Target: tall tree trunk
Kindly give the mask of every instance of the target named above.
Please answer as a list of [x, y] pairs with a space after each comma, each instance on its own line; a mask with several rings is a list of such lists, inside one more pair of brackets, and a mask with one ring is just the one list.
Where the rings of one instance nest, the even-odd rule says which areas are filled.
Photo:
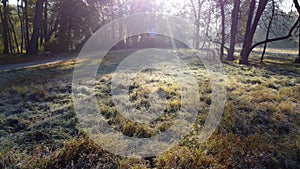
[[201, 11], [202, 5], [201, 0], [198, 0], [198, 11], [197, 15], [198, 13], [196, 24], [197, 24], [196, 27], [196, 49], [199, 49], [200, 45], [200, 25], [201, 27], [200, 22]]
[[[123, 39], [123, 30], [124, 26], [123, 21], [119, 21], [118, 24], [118, 33], [119, 39]], [[120, 19], [123, 15], [123, 12], [122, 5], [121, 1], [117, 1], [118, 6], [119, 10], [119, 17]]]
[[234, 59], [234, 54], [236, 42], [236, 38], [238, 31], [238, 20], [240, 5], [240, 0], [234, 0], [234, 7], [232, 13], [231, 20], [232, 18], [230, 37], [230, 46], [228, 50], [228, 55], [226, 59], [226, 60], [233, 61]]
[[44, 37], [46, 37], [48, 33], [48, 0], [45, 0], [44, 15]]
[[[43, 25], [40, 31], [40, 45], [43, 45], [46, 40], [46, 38], [45, 38], [47, 34], [48, 26], [47, 21], [48, 23], [48, 9], [47, 11], [48, 5], [48, 0], [44, 0], [43, 16]], [[45, 45], [44, 45], [45, 47], [47, 46]]]
[[49, 41], [46, 37], [48, 33], [48, 0], [45, 0], [44, 11], [44, 24], [43, 33], [43, 37], [45, 41], [46, 44], [44, 45], [46, 45], [48, 41]]
[[198, 6], [197, 11], [195, 5], [193, 1], [194, 0], [190, 0], [192, 6], [192, 10], [194, 15], [195, 23], [196, 30], [195, 31], [195, 48], [198, 49], [200, 48], [200, 20], [202, 5], [204, 3], [200, 1], [202, 0], [198, 0], [197, 3]]
[[251, 32], [251, 26], [253, 18], [255, 7], [256, 0], [251, 0], [249, 9], [247, 23], [244, 38], [243, 46], [240, 56], [241, 54], [242, 58], [241, 63], [246, 64], [248, 64], [248, 58], [251, 51], [250, 49], [252, 44], [252, 40], [250, 36]]
[[17, 7], [17, 11], [20, 23], [21, 35], [21, 40], [20, 49], [21, 53], [23, 53], [24, 47], [24, 39], [25, 35], [24, 26], [24, 19], [22, 15], [21, 17], [21, 13], [20, 8], [23, 9], [23, 2], [22, 0], [20, 6], [18, 3]]
[[29, 24], [28, 9], [28, 0], [24, 0], [24, 9], [25, 25], [25, 41], [26, 53], [29, 53], [29, 45], [30, 41], [29, 34]]
[[38, 54], [38, 40], [40, 36], [40, 31], [42, 27], [43, 15], [43, 6], [44, 0], [37, 0], [36, 3], [35, 10], [35, 14], [33, 27], [33, 31], [31, 39], [29, 46], [29, 54], [34, 54], [32, 55]]
[[12, 42], [11, 32], [9, 28], [8, 31], [9, 29], [8, 33], [8, 37], [9, 47], [10, 52], [9, 53], [13, 54], [14, 52], [15, 54]]
[[[299, 37], [298, 48], [298, 61], [300, 64], [300, 28], [299, 30], [299, 34], [298, 37], [299, 35], [298, 39]], [[300, 26], [300, 21], [299, 23], [299, 28]]]
[[[68, 35], [69, 20], [71, 13], [70, 9], [68, 9], [69, 4], [68, 1], [62, 1], [61, 4], [62, 8], [61, 6], [59, 21], [58, 22], [60, 26], [58, 28], [58, 33], [57, 37], [59, 38], [60, 50], [66, 51], [70, 50], [69, 49]], [[59, 51], [61, 52], [63, 51]]]
[[109, 2], [112, 3], [110, 5], [111, 15], [112, 25], [112, 29], [111, 34], [112, 32], [111, 37], [111, 39], [115, 40], [115, 22], [113, 22], [115, 19], [115, 15], [113, 10], [114, 6], [114, 2], [113, 1]]
[[[211, 13], [209, 13], [207, 17], [208, 17], [207, 20], [206, 24], [205, 33], [206, 37], [209, 38], [209, 42], [211, 42], [212, 41], [210, 36], [210, 32], [209, 34], [211, 27], [210, 28], [211, 18]], [[206, 41], [204, 41], [201, 47], [202, 48], [204, 48], [206, 45]]]
[[8, 16], [9, 23], [11, 27], [12, 32], [11, 32], [13, 37], [10, 39], [14, 39], [15, 44], [16, 46], [17, 52], [19, 55], [20, 51], [20, 50], [17, 37], [16, 34], [15, 27], [14, 29], [14, 24], [12, 22], [10, 17]]
[[4, 47], [3, 54], [8, 54], [9, 52], [9, 36], [8, 19], [8, 13], [7, 8], [8, 10], [7, 0], [4, 0], [2, 1], [3, 5], [3, 14], [0, 8], [0, 13], [2, 21], [3, 37], [3, 43]]
[[195, 45], [196, 49], [199, 49], [200, 45], [200, 21], [198, 20], [194, 22], [197, 22], [194, 24], [196, 24], [196, 28], [195, 33], [196, 34], [195, 39]]
[[44, 41], [43, 32], [43, 27], [41, 27], [39, 35], [39, 39], [40, 43], [39, 41], [39, 46], [42, 46]]
[[[258, 7], [256, 11], [255, 17], [254, 20], [253, 19], [254, 13], [256, 0], [251, 0], [249, 13], [248, 17], [246, 30], [244, 40], [243, 48], [240, 55], [242, 57], [240, 61], [241, 64], [248, 64], [248, 62], [249, 56], [253, 48], [252, 47], [253, 40], [255, 32], [257, 28], [258, 23], [265, 8], [268, 1], [269, 0], [259, 0]], [[253, 23], [252, 21], [253, 20]]]
[[68, 25], [68, 31], [67, 35], [68, 45], [66, 46], [68, 46], [67, 50], [70, 51], [68, 50], [72, 50], [73, 46], [71, 45], [73, 45], [72, 40], [72, 34], [71, 29], [72, 31], [71, 27], [72, 29], [72, 16], [69, 16]]
[[[299, 37], [298, 51], [298, 59], [295, 60], [296, 63], [300, 63], [300, 21], [298, 18], [299, 26], [299, 35], [298, 39]], [[295, 6], [298, 12], [299, 17], [300, 19], [300, 6], [298, 0], [293, 0]]]
[[266, 43], [264, 45], [263, 51], [261, 57], [260, 63], [263, 63], [263, 61], [266, 50], [268, 42], [267, 41], [269, 39], [269, 35], [271, 27], [275, 12], [275, 4], [274, 0], [272, 0], [272, 11], [271, 16], [267, 29], [266, 38]]
[[224, 3], [226, 3], [222, 0], [219, 0], [221, 11], [221, 21], [222, 19], [221, 23], [222, 21], [221, 26], [222, 24], [221, 29], [222, 29], [221, 34], [222, 37], [221, 38], [220, 56], [220, 60], [223, 61], [224, 55], [225, 38], [225, 14]]

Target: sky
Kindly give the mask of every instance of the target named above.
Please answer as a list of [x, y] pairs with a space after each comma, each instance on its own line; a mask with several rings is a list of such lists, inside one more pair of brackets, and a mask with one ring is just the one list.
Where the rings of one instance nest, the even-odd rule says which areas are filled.
[[17, 4], [17, 0], [9, 0], [9, 3], [12, 4]]
[[[282, 0], [282, 6], [281, 6], [283, 11], [288, 12], [289, 12], [291, 7], [293, 3], [293, 1], [291, 0]], [[17, 0], [9, 0], [9, 3], [12, 4], [17, 4]], [[173, 0], [175, 1], [177, 0]]]

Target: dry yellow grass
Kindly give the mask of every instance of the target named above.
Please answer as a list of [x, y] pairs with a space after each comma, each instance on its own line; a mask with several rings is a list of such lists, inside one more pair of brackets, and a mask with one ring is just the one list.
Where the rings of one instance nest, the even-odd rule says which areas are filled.
[[[106, 167], [119, 168], [236, 168], [300, 168], [300, 139], [299, 135], [300, 115], [300, 74], [299, 65], [292, 64], [290, 59], [275, 59], [271, 57], [267, 57], [264, 65], [245, 66], [233, 64], [223, 64], [227, 78], [227, 100], [223, 116], [217, 129], [206, 143], [201, 144], [197, 137], [205, 121], [211, 102], [211, 94], [212, 90], [205, 70], [200, 66], [190, 65], [198, 78], [201, 111], [198, 118], [191, 131], [179, 144], [172, 147], [167, 151], [154, 158], [141, 159], [123, 158], [114, 155], [104, 150], [88, 138], [78, 122], [71, 100], [71, 88], [72, 72], [74, 65], [73, 61], [21, 70], [6, 72], [0, 75], [5, 80], [0, 80], [1, 85], [0, 96], [0, 126], [1, 144], [4, 148], [0, 150], [0, 168], [66, 168], [77, 167], [102, 168]], [[140, 124], [132, 122], [125, 118], [118, 112], [110, 94], [110, 86], [112, 79], [112, 72], [102, 74], [102, 76], [97, 78], [95, 94], [99, 100], [98, 104], [102, 114], [113, 128], [127, 135], [137, 137], [148, 137], [167, 130], [172, 124], [173, 115], [178, 111], [181, 105], [180, 98], [180, 86], [168, 76], [157, 76], [153, 70], [151, 77], [149, 70], [140, 73], [131, 85], [132, 89], [130, 93], [131, 102], [142, 110], [146, 110], [149, 100], [149, 92], [162, 93], [162, 97], [169, 98], [162, 102], [165, 106], [164, 114], [149, 124]], [[260, 58], [255, 53], [252, 57]], [[143, 77], [147, 77], [143, 82]]]

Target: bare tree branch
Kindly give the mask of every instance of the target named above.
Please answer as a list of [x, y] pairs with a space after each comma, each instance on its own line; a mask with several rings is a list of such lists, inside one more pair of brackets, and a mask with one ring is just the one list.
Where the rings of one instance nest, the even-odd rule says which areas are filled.
[[297, 26], [299, 21], [300, 21], [300, 16], [299, 16], [295, 23], [293, 25], [288, 34], [284, 36], [271, 39], [268, 39], [257, 43], [253, 45], [252, 45], [251, 49], [253, 49], [258, 46], [263, 44], [272, 42], [277, 41], [283, 40], [288, 38], [292, 37], [292, 34], [294, 30]]

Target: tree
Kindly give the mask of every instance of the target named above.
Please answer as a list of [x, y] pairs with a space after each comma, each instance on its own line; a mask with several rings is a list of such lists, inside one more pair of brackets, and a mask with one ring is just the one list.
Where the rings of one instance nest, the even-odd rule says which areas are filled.
[[17, 24], [16, 20], [16, 16], [15, 14], [16, 12], [14, 7], [10, 7], [9, 10], [10, 14], [8, 15], [9, 31], [9, 35], [10, 43], [11, 53], [20, 53], [19, 45], [17, 36], [15, 28], [16, 22]]
[[43, 34], [42, 38], [45, 42], [46, 43], [50, 40], [46, 38], [48, 33], [48, 0], [45, 0], [44, 11], [43, 27]]
[[24, 33], [26, 53], [29, 53], [29, 41], [30, 43], [29, 31], [30, 27], [29, 29], [29, 17], [28, 13], [29, 5], [28, 0], [23, 0], [24, 2], [24, 12], [25, 26]]
[[22, 12], [24, 7], [23, 4], [24, 1], [20, 1], [22, 2], [19, 4], [19, 0], [18, 0], [17, 9], [17, 13], [19, 18], [20, 24], [21, 36], [21, 40], [20, 49], [21, 53], [23, 53], [24, 45], [24, 39], [25, 37], [24, 24], [25, 26], [24, 21], [24, 16], [21, 12], [22, 9]]
[[225, 38], [225, 0], [219, 0], [219, 2], [221, 13], [221, 39], [220, 54], [220, 60], [223, 61], [224, 55]]
[[263, 63], [264, 56], [266, 51], [267, 45], [267, 40], [269, 39], [269, 35], [272, 24], [273, 19], [275, 14], [275, 4], [274, 0], [272, 0], [272, 4], [271, 9], [272, 10], [269, 23], [267, 27], [266, 37], [265, 40], [266, 38], [266, 43], [264, 45], [263, 51], [261, 57], [260, 63]]
[[[268, 1], [269, 0], [259, 0], [258, 6], [257, 9], [255, 7], [256, 5], [256, 0], [251, 0], [249, 7], [249, 11], [248, 16], [244, 39], [243, 46], [241, 53], [240, 52], [241, 58], [240, 63], [243, 64], [248, 64], [248, 59], [251, 52], [253, 48], [252, 47], [252, 46], [254, 35], [256, 31], [258, 23], [262, 14], [263, 13]], [[256, 10], [256, 14], [255, 12], [255, 8]], [[254, 16], [254, 12], [255, 14], [255, 16]], [[254, 19], [252, 18], [254, 17]]]
[[28, 49], [28, 53], [31, 54], [38, 54], [38, 40], [40, 36], [40, 34], [43, 24], [43, 5], [45, 1], [46, 0], [37, 0], [36, 3], [35, 7], [35, 11], [33, 27], [33, 31], [29, 45]]
[[55, 52], [67, 52], [72, 50], [79, 49], [86, 40], [92, 35], [92, 33], [96, 31], [99, 25], [101, 25], [100, 20], [99, 11], [94, 10], [93, 1], [87, 1], [87, 3], [81, 0], [65, 0], [63, 1], [59, 1], [57, 5], [59, 15], [58, 16], [57, 24], [59, 25], [55, 34], [55, 46], [58, 46]]
[[[283, 40], [289, 38], [293, 36], [293, 33], [299, 23], [300, 19], [300, 10], [299, 3], [297, 0], [293, 0], [295, 6], [297, 10], [299, 15], [287, 34], [283, 36], [272, 38], [271, 39], [267, 38], [266, 40], [252, 44], [253, 42], [253, 37], [257, 27], [260, 18], [262, 14], [263, 13], [268, 1], [266, 0], [260, 0], [258, 4], [258, 8], [256, 10], [255, 18], [253, 19], [254, 12], [256, 3], [255, 0], [251, 0], [248, 17], [246, 29], [244, 39], [243, 47], [240, 55], [241, 55], [242, 59], [241, 57], [240, 63], [244, 64], [248, 64], [248, 60], [250, 53], [255, 47], [268, 43]], [[300, 53], [300, 48], [299, 51]]]
[[299, 42], [298, 47], [298, 59], [295, 60], [296, 63], [300, 63], [300, 6], [298, 1], [297, 0], [293, 0], [295, 6], [297, 10], [299, 16], [298, 20], [299, 26], [299, 36], [298, 34], [299, 41], [298, 44]]
[[199, 49], [200, 45], [200, 22], [201, 10], [203, 2], [204, 1], [198, 0], [197, 1], [197, 8], [195, 5], [193, 0], [190, 0], [192, 8], [193, 16], [194, 16], [195, 28], [196, 26], [195, 35], [195, 43], [196, 41], [195, 45], [196, 49]]
[[228, 50], [228, 55], [226, 59], [226, 60], [233, 61], [234, 59], [234, 49], [235, 51], [236, 40], [238, 32], [238, 22], [240, 6], [240, 0], [234, 0], [234, 5], [231, 16], [231, 22], [230, 39], [230, 46]]
[[8, 54], [9, 52], [9, 34], [8, 17], [8, 6], [7, 4], [8, 0], [2, 0], [3, 12], [2, 11], [0, 7], [0, 14], [2, 26], [3, 36], [3, 43], [4, 47], [3, 54]]

